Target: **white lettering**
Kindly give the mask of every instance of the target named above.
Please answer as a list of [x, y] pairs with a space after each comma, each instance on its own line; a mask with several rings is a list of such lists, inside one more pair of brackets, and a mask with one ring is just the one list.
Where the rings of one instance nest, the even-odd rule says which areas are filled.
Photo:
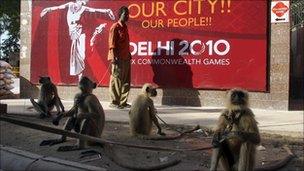
[[147, 56], [147, 42], [138, 42], [138, 56]]

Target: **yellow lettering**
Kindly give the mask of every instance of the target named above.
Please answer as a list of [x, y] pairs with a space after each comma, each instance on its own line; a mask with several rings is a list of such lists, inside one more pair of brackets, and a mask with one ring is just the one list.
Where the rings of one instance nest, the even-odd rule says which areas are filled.
[[202, 1], [205, 1], [203, 0], [194, 0], [192, 1], [197, 2], [197, 11], [198, 9], [197, 14], [201, 14], [202, 10]]
[[163, 21], [164, 20], [160, 19], [158, 21], [158, 27], [164, 27]]
[[213, 14], [215, 9], [215, 5], [218, 0], [208, 0], [208, 1], [211, 6], [211, 13]]
[[161, 12], [164, 16], [168, 16], [167, 15], [164, 10], [165, 6], [164, 2], [157, 2], [156, 5], [156, 16], [159, 16], [159, 12]]
[[193, 1], [189, 0], [188, 7], [188, 14], [192, 14], [192, 2]]
[[180, 19], [179, 20], [179, 25], [180, 27], [184, 27], [187, 26], [188, 21], [187, 20], [186, 18], [182, 18]]
[[155, 20], [143, 20], [141, 24], [143, 26], [141, 27], [145, 29], [148, 28], [160, 28], [164, 27], [163, 20], [161, 19], [157, 19]]
[[142, 28], [148, 28], [149, 26], [149, 21], [148, 20], [144, 20], [142, 23]]
[[173, 23], [173, 19], [168, 19], [167, 22], [167, 27], [171, 27], [169, 26]]
[[[137, 4], [131, 4], [131, 6], [130, 4], [128, 8], [130, 12], [129, 17], [132, 18], [136, 18], [140, 15], [141, 9], [139, 5]], [[132, 9], [130, 8], [135, 7], [135, 10], [137, 10], [137, 13], [133, 15], [131, 14], [132, 10]]]
[[142, 4], [142, 12], [144, 17], [149, 17], [153, 16], [154, 12], [154, 2], [152, 2], [151, 5], [151, 13], [150, 14], [146, 14], [147, 9], [145, 3]]
[[194, 18], [188, 18], [188, 26], [191, 26], [194, 22]]
[[187, 4], [186, 3], [188, 2], [185, 0], [181, 0], [177, 1], [174, 5], [174, 10], [175, 14], [180, 15], [184, 15], [188, 12], [187, 11], [183, 12], [179, 12], [177, 9], [177, 6], [181, 3]]

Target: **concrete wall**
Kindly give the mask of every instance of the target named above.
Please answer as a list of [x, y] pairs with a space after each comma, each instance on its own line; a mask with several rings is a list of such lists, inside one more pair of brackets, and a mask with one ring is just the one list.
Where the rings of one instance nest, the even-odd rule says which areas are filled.
[[[288, 110], [289, 86], [289, 71], [290, 49], [290, 23], [285, 23], [283, 24], [272, 24], [270, 32], [270, 56], [268, 70], [269, 68], [269, 91], [266, 93], [254, 92], [250, 92], [250, 96], [251, 106], [254, 108], [268, 109], [283, 110]], [[206, 106], [222, 106], [224, 101], [225, 91], [202, 90], [180, 89], [168, 89], [164, 90], [159, 90], [159, 95], [155, 101], [157, 103], [183, 105]], [[21, 33], [20, 74], [24, 78], [21, 82], [21, 97], [25, 98], [37, 96], [38, 91], [37, 87], [29, 83], [31, 67], [30, 69], [31, 43], [31, 7], [30, 1], [21, 1]], [[60, 94], [63, 99], [72, 99], [78, 88], [74, 86], [59, 86], [58, 89]], [[102, 100], [109, 101], [108, 88], [98, 88], [95, 93], [101, 101]], [[133, 88], [130, 93], [129, 102], [133, 99], [140, 90], [135, 88]]]

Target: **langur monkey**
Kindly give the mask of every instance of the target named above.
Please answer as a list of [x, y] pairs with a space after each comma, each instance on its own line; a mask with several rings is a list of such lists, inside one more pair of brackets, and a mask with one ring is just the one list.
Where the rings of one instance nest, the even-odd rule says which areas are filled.
[[[53, 125], [58, 125], [61, 118], [65, 117], [69, 117], [66, 122], [64, 128], [66, 130], [74, 130], [79, 133], [96, 137], [101, 137], [105, 122], [105, 116], [103, 108], [97, 98], [92, 92], [96, 87], [96, 83], [92, 82], [88, 77], [82, 77], [79, 83], [79, 88], [81, 92], [75, 95], [74, 102], [74, 106], [69, 111], [62, 114], [57, 117], [53, 120]], [[58, 151], [68, 151], [82, 149], [86, 147], [86, 145], [94, 145], [94, 143], [81, 140], [79, 140], [77, 145], [71, 146], [62, 146], [58, 148]], [[64, 142], [66, 141], [66, 136], [63, 136], [59, 139], [42, 141], [40, 145], [42, 146], [47, 145], [52, 145]]]
[[129, 120], [131, 135], [133, 136], [142, 137], [140, 136], [150, 135], [152, 128], [152, 122], [157, 126], [158, 130], [157, 134], [161, 135], [165, 135], [162, 131], [157, 119], [155, 115], [156, 115], [156, 110], [154, 106], [153, 99], [152, 101], [151, 97], [156, 97], [157, 93], [156, 89], [150, 84], [147, 83], [143, 85], [142, 89], [142, 93], [139, 95], [137, 97], [133, 102], [131, 108], [129, 112]]
[[[64, 111], [64, 107], [59, 97], [56, 86], [52, 83], [50, 77], [46, 77], [40, 76], [39, 82], [41, 85], [40, 96], [39, 94], [38, 102], [34, 102], [36, 101], [32, 98], [30, 98], [30, 100], [35, 110], [39, 112], [40, 114], [40, 118], [43, 118], [51, 115], [50, 112], [54, 107], [55, 106], [57, 110], [57, 114], [60, 114], [60, 112], [65, 112]], [[60, 110], [61, 107], [61, 111]]]
[[224, 110], [219, 118], [213, 139], [212, 143], [214, 147], [211, 162], [211, 166], [210, 170], [213, 171], [217, 169], [218, 161], [220, 161], [222, 166], [225, 171], [235, 170], [242, 171], [250, 171], [254, 169], [255, 157], [255, 152], [256, 146], [260, 141], [260, 136], [256, 121], [253, 113], [248, 106], [248, 94], [246, 91], [239, 89], [233, 89], [228, 92], [227, 97], [227, 105], [225, 110]]

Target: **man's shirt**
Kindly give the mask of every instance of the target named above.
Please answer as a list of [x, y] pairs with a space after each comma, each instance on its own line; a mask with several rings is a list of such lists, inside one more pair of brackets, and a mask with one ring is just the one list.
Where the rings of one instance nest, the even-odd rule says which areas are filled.
[[[130, 59], [129, 40], [129, 36], [127, 26], [126, 24], [123, 24], [119, 22], [115, 22], [110, 29], [109, 36], [109, 47], [108, 60], [113, 60], [114, 58], [115, 57], [119, 59]], [[117, 56], [114, 56], [113, 50], [115, 50], [117, 54]]]

